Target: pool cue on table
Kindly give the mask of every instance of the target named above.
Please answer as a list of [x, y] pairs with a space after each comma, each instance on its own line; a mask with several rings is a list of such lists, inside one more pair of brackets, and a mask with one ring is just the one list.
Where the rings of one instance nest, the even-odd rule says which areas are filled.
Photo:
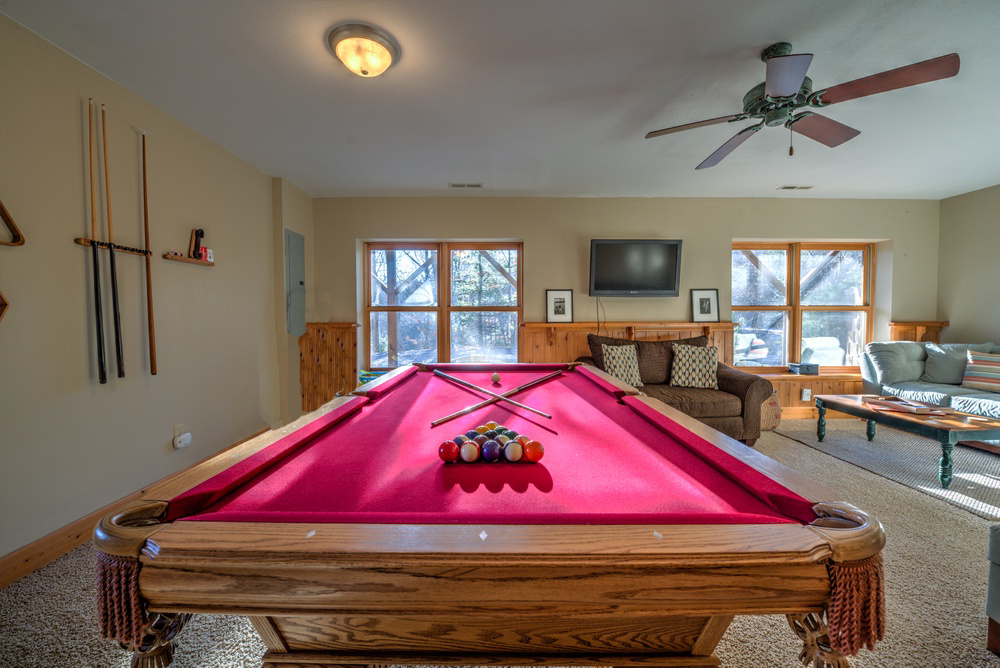
[[142, 178], [145, 246], [145, 267], [148, 325], [148, 334], [151, 375], [157, 375], [157, 364], [155, 340], [153, 301], [151, 282], [151, 261], [149, 224], [146, 149], [146, 132], [141, 130], [142, 138]]
[[506, 402], [542, 416], [551, 419], [552, 416], [542, 411], [530, 407], [513, 400], [509, 398], [477, 386], [473, 384], [435, 369], [432, 373], [456, 383], [481, 392], [502, 401]]
[[[91, 243], [93, 274], [98, 366], [99, 383], [107, 384], [106, 358], [104, 344], [103, 321], [103, 313], [101, 299], [99, 250], [98, 245]], [[89, 109], [88, 121], [89, 125], [90, 188], [92, 237], [96, 241], [98, 232], [97, 227], [96, 198], [94, 175], [94, 104], [92, 98], [88, 99]]]
[[[474, 405], [468, 407], [457, 412], [434, 421], [430, 425], [434, 427], [456, 418], [467, 414], [486, 406], [499, 402], [501, 400], [494, 398], [490, 398]], [[562, 370], [557, 371], [515, 388], [503, 393], [503, 396], [508, 397], [547, 381], [561, 374]]]
[[104, 154], [104, 169], [106, 192], [106, 199], [108, 226], [108, 247], [110, 262], [111, 280], [112, 284], [113, 316], [115, 335], [117, 370], [118, 378], [125, 378], [120, 317], [120, 313], [116, 264], [109, 175], [109, 161], [106, 124], [106, 108], [103, 103], [101, 107]]

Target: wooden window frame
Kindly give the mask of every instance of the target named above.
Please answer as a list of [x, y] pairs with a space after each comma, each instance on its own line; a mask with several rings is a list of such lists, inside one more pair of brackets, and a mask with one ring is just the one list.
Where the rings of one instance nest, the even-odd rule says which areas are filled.
[[[516, 312], [518, 324], [523, 323], [523, 287], [524, 259], [523, 242], [469, 242], [447, 241], [443, 242], [364, 242], [363, 247], [363, 287], [364, 319], [363, 323], [365, 368], [376, 371], [388, 370], [395, 367], [371, 367], [371, 313], [376, 312], [431, 312], [437, 314], [438, 363], [450, 362], [451, 336], [451, 312], [490, 312], [507, 311]], [[376, 250], [436, 250], [438, 254], [438, 271], [436, 297], [436, 306], [373, 306], [371, 288], [371, 252]], [[513, 306], [453, 306], [451, 291], [451, 252], [461, 250], [516, 250], [518, 254], [518, 267], [516, 297], [517, 304]]]
[[[865, 336], [867, 341], [872, 341], [874, 328], [875, 260], [875, 249], [873, 243], [765, 242], [733, 242], [732, 251], [753, 250], [785, 250], [787, 254], [785, 285], [786, 289], [786, 301], [784, 305], [742, 305], [732, 304], [731, 311], [782, 311], [787, 313], [788, 323], [788, 361], [793, 362], [801, 359], [802, 317], [805, 312], [862, 312], [866, 314]], [[864, 251], [864, 265], [863, 288], [864, 304], [855, 306], [839, 305], [801, 305], [800, 300], [800, 254], [801, 250]], [[787, 372], [787, 366], [740, 366], [757, 374]], [[823, 373], [858, 373], [860, 367], [856, 365], [842, 366], [823, 366]]]

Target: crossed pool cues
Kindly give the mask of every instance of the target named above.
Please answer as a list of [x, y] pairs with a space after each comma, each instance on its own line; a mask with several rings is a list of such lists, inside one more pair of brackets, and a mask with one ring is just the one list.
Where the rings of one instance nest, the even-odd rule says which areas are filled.
[[544, 412], [513, 400], [509, 397], [561, 375], [562, 370], [558, 370], [501, 394], [495, 393], [436, 369], [432, 373], [448, 380], [490, 396], [491, 398], [434, 421], [430, 423], [433, 427], [474, 411], [491, 404], [503, 401], [550, 419], [552, 416]]

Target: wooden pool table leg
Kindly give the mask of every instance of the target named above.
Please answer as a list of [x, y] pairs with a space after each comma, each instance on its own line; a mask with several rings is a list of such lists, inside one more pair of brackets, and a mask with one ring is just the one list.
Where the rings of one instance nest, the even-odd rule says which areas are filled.
[[791, 614], [786, 616], [793, 631], [803, 642], [803, 648], [800, 653], [799, 658], [802, 664], [812, 666], [816, 668], [851, 668], [847, 658], [840, 650], [831, 647], [828, 628], [824, 613], [810, 613], [808, 614]]
[[161, 668], [169, 665], [172, 661], [174, 649], [174, 640], [191, 618], [191, 613], [171, 613], [161, 612], [151, 614], [150, 621], [144, 628], [142, 638], [139, 643], [118, 643], [122, 648], [132, 652], [131, 668]]

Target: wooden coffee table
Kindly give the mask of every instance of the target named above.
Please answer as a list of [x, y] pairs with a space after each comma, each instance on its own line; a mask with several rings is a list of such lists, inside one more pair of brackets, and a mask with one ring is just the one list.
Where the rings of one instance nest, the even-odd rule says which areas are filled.
[[[946, 409], [950, 412], [945, 415], [914, 414], [902, 412], [877, 410], [862, 401], [862, 395], [816, 395], [815, 402], [819, 415], [817, 425], [817, 439], [822, 442], [826, 434], [826, 411], [829, 409], [862, 418], [867, 420], [867, 439], [873, 441], [875, 434], [875, 425], [880, 424], [911, 433], [935, 439], [941, 444], [942, 455], [939, 461], [939, 479], [943, 488], [947, 488], [952, 480], [952, 452], [956, 443], [963, 441], [1000, 440], [1000, 420]], [[941, 409], [938, 405], [907, 400], [911, 403]]]

